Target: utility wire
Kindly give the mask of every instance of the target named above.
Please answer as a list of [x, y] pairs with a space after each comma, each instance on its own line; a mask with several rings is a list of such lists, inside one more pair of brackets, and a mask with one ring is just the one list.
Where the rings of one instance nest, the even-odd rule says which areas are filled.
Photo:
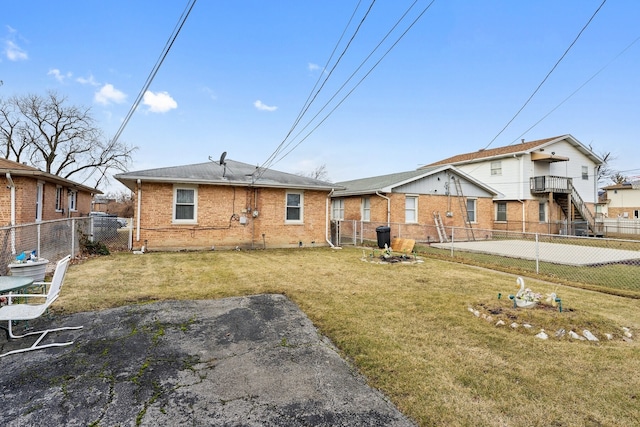
[[[306, 105], [292, 126], [287, 135], [261, 168], [265, 169], [269, 168], [283, 147], [286, 141], [300, 121], [324, 86], [348, 50], [363, 24], [376, 1], [372, 0], [371, 4], [359, 23], [344, 49], [324, 80], [320, 87], [310, 101], [306, 103]], [[354, 11], [354, 15], [360, 4], [359, 2], [355, 10]], [[350, 19], [348, 26], [350, 24], [351, 20]], [[263, 174], [259, 174], [260, 177]]]
[[177, 37], [193, 8], [197, 0], [189, 0], [190, 4], [188, 3], [167, 42], [155, 65], [147, 78], [143, 86], [118, 130], [112, 139], [112, 143], [115, 144], [137, 108], [142, 100], [144, 95], [155, 77], [160, 67], [164, 61]]
[[581, 35], [586, 29], [590, 24], [602, 7], [603, 7], [607, 0], [603, 0], [603, 1], [580, 31], [573, 41], [558, 60], [545, 77], [542, 81], [533, 92], [522, 106], [495, 137], [483, 148], [486, 149], [496, 140], [517, 117], [523, 110], [528, 104], [547, 80], [577, 41]]
[[640, 40], [640, 36], [633, 41], [606, 64], [601, 68], [561, 102], [535, 123], [531, 126], [518, 137], [512, 141], [510, 145], [518, 141], [526, 134], [550, 115], [572, 97], [592, 80], [608, 67], [612, 63], [621, 56], [637, 42]]
[[[382, 56], [367, 72], [349, 92], [339, 101], [337, 105], [330, 110], [319, 123], [315, 126], [298, 142], [288, 151], [276, 159], [274, 155], [267, 168], [283, 159], [294, 150], [303, 142], [321, 125], [325, 122], [328, 118], [355, 90], [369, 75], [417, 22], [436, 0], [432, 0], [420, 13]], [[289, 147], [298, 136], [306, 129], [335, 98], [344, 88], [347, 84], [364, 65], [370, 59], [373, 54], [389, 36], [406, 16], [409, 11], [414, 7], [418, 0], [416, 0], [399, 19], [392, 28], [356, 69], [347, 80], [313, 118], [305, 126], [283, 149]], [[264, 173], [263, 169], [258, 178]], [[283, 150], [279, 149], [277, 155]]]
[[303, 142], [321, 125], [326, 121], [329, 117], [355, 90], [371, 73], [387, 55], [400, 41], [406, 34], [417, 22], [436, 0], [432, 0], [396, 40], [382, 56], [367, 72], [349, 92], [340, 100], [336, 106], [332, 108], [322, 120], [315, 126], [296, 144], [276, 161], [279, 161], [285, 158]]
[[[360, 0], [356, 6], [332, 52], [325, 64], [315, 83], [298, 115], [287, 134], [280, 144], [267, 160], [263, 163], [263, 167], [268, 167], [269, 162], [275, 157], [291, 134], [299, 123], [303, 116], [308, 110], [322, 88], [330, 77], [335, 67], [328, 73], [323, 72], [328, 69], [332, 59], [336, 52], [354, 18], [356, 13], [360, 6], [362, 0]], [[325, 77], [317, 92], [316, 90], [323, 77]], [[369, 9], [370, 11], [373, 1]]]

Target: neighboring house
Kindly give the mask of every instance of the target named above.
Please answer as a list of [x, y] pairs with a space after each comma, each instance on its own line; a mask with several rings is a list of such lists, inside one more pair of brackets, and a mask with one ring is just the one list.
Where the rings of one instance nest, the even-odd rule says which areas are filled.
[[332, 220], [353, 220], [381, 224], [404, 224], [405, 234], [417, 236], [426, 241], [443, 240], [436, 227], [418, 230], [410, 230], [412, 225], [433, 224], [441, 227], [470, 227], [488, 229], [494, 224], [491, 212], [493, 200], [498, 194], [495, 190], [450, 165], [445, 165], [416, 170], [336, 183], [345, 189], [335, 191], [332, 195]]
[[611, 218], [640, 219], [640, 188], [634, 188], [630, 182], [603, 187], [605, 203], [603, 207], [603, 213], [606, 217]]
[[33, 223], [42, 221], [73, 217], [87, 216], [91, 209], [91, 200], [95, 194], [102, 194], [99, 190], [79, 184], [70, 180], [45, 172], [33, 167], [5, 159], [0, 159], [0, 183], [2, 187], [0, 194], [0, 222], [4, 225], [13, 225]]
[[287, 247], [328, 245], [328, 219], [329, 194], [337, 185], [314, 179], [267, 169], [259, 169], [255, 166], [222, 158], [220, 162], [212, 162], [147, 170], [119, 174], [115, 177], [135, 194], [134, 235], [134, 246], [155, 250], [170, 250], [193, 249]]
[[597, 201], [597, 177], [599, 168], [604, 161], [570, 134], [557, 137], [521, 143], [458, 155], [427, 165], [425, 169], [440, 165], [452, 165], [500, 193], [494, 200], [491, 214], [494, 220], [493, 228], [516, 231], [554, 233], [567, 231], [562, 224], [569, 218], [569, 224], [583, 224], [589, 228], [583, 232], [598, 235], [602, 232], [595, 220], [594, 214]]

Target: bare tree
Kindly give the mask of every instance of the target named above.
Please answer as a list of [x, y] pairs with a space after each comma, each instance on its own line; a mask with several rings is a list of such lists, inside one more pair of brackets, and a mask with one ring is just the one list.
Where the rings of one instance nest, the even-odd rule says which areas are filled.
[[104, 138], [91, 113], [90, 108], [68, 105], [66, 97], [50, 92], [46, 96], [34, 95], [14, 96], [5, 100], [0, 99], [0, 140], [5, 158], [20, 162], [25, 162], [46, 172], [80, 182], [90, 181], [95, 188], [109, 181], [107, 174], [110, 170], [125, 171], [131, 162], [131, 155], [136, 148]]
[[628, 178], [624, 175], [619, 172], [615, 172], [608, 177], [615, 184], [622, 184], [628, 181]]
[[301, 172], [297, 173], [297, 175], [311, 178], [323, 181], [329, 181], [328, 172], [326, 168], [326, 164], [322, 164], [314, 169], [313, 171], [305, 173], [306, 172]]

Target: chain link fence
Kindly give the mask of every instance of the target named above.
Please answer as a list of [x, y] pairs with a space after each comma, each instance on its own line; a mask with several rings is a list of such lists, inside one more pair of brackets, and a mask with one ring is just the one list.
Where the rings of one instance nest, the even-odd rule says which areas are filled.
[[425, 256], [476, 265], [516, 274], [531, 274], [550, 281], [626, 296], [640, 298], [640, 240], [628, 239], [599, 238], [562, 234], [549, 234], [457, 227], [441, 227], [439, 231], [435, 225], [388, 223], [375, 223], [356, 221], [333, 221], [332, 226], [332, 244], [378, 247], [378, 235], [380, 231], [388, 232], [390, 239], [397, 238], [412, 239], [416, 241], [415, 252]]
[[[8, 266], [22, 257], [28, 258], [32, 252], [37, 258], [49, 260], [47, 271], [53, 271], [56, 262], [69, 254], [75, 257], [79, 255], [86, 249], [87, 243], [102, 244], [110, 250], [127, 250], [131, 249], [132, 227], [114, 217], [108, 219], [92, 217], [81, 217], [56, 220], [12, 226], [0, 227], [0, 239], [2, 243], [2, 249], [0, 253], [0, 275], [7, 275], [11, 272]], [[131, 220], [126, 222], [131, 225]]]

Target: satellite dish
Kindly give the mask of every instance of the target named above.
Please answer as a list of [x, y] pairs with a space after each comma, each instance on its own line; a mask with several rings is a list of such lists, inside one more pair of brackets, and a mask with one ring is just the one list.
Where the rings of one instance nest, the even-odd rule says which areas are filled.
[[220, 165], [224, 165], [226, 163], [224, 163], [227, 153], [226, 151], [222, 153], [220, 157], [219, 163]]

